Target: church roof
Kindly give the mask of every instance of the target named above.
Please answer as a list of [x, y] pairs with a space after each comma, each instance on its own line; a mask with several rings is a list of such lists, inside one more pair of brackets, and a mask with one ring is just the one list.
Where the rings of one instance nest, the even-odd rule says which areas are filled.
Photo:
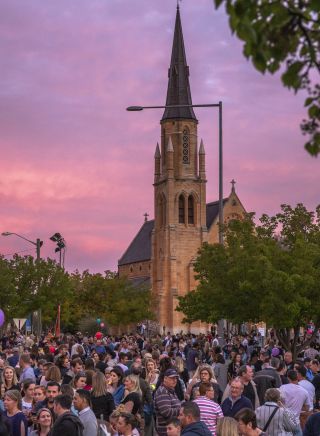
[[[172, 50], [170, 67], [168, 73], [169, 79], [167, 92], [166, 105], [192, 105], [192, 101], [189, 80], [189, 68], [187, 64], [184, 43], [179, 7], [178, 5], [176, 16], [174, 35]], [[192, 107], [186, 107], [184, 108], [166, 108], [162, 117], [162, 121], [169, 119], [192, 119], [197, 120]]]
[[[135, 237], [121, 258], [119, 259], [118, 264], [120, 266], [138, 262], [147, 261], [151, 259], [151, 234], [154, 227], [154, 220], [150, 220], [145, 222], [144, 223]], [[219, 209], [219, 201], [215, 201], [207, 204], [206, 207], [206, 224], [208, 229], [210, 228], [214, 221], [218, 217]], [[224, 206], [228, 199], [228, 198], [225, 198], [223, 201]]]

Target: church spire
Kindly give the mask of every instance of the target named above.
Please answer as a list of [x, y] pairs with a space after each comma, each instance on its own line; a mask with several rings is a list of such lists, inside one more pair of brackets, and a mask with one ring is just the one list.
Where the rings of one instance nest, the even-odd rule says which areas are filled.
[[[177, 9], [173, 43], [170, 67], [168, 72], [169, 80], [167, 92], [166, 105], [191, 105], [192, 103], [191, 93], [189, 81], [189, 68], [187, 65], [185, 50], [181, 22], [179, 5]], [[165, 109], [162, 119], [162, 121], [169, 119], [192, 119], [197, 121], [192, 107], [178, 108]]]

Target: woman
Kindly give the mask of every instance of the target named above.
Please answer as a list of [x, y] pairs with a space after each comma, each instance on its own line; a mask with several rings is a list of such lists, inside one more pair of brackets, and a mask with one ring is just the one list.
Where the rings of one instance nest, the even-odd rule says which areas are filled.
[[152, 392], [154, 392], [156, 387], [157, 382], [159, 377], [159, 372], [157, 368], [156, 369], [156, 364], [154, 360], [152, 359], [147, 359], [145, 365], [146, 370], [146, 374], [145, 379], [149, 385]]
[[242, 365], [242, 358], [241, 354], [237, 353], [236, 353], [233, 358], [228, 367], [228, 379], [229, 381], [236, 377], [239, 369]]
[[178, 355], [175, 359], [175, 367], [178, 373], [180, 378], [185, 384], [185, 386], [188, 384], [189, 380], [189, 374], [187, 368], [185, 368], [183, 359], [179, 356]]
[[91, 355], [91, 357], [93, 360], [94, 361], [94, 365], [96, 365], [100, 360], [98, 353], [95, 351], [93, 351]]
[[27, 418], [29, 417], [33, 406], [34, 395], [35, 383], [30, 379], [26, 379], [22, 384], [22, 410], [25, 414]]
[[34, 391], [33, 397], [33, 401], [34, 405], [35, 405], [40, 402], [44, 401], [46, 398], [46, 390], [44, 386], [35, 386]]
[[4, 398], [4, 405], [6, 410], [5, 415], [10, 426], [11, 436], [27, 436], [27, 420], [24, 414], [21, 409], [22, 409], [22, 398], [20, 392], [17, 390], [10, 390], [5, 393]]
[[59, 368], [61, 376], [61, 378], [63, 378], [70, 368], [70, 360], [67, 354], [65, 354], [60, 356], [59, 356], [56, 362], [56, 366]]
[[238, 430], [238, 426], [237, 421], [233, 418], [229, 417], [225, 417], [219, 420], [218, 420], [216, 436], [239, 436]]
[[48, 435], [53, 424], [53, 420], [52, 415], [49, 409], [45, 408], [43, 408], [38, 411], [37, 416], [37, 420], [36, 429], [32, 431], [31, 432], [29, 436], [46, 436]]
[[108, 391], [112, 394], [115, 404], [116, 407], [120, 404], [124, 394], [123, 376], [123, 372], [121, 368], [116, 366], [117, 367], [114, 367], [110, 373], [110, 381], [108, 385]]
[[215, 402], [220, 404], [222, 396], [222, 392], [213, 374], [212, 368], [207, 365], [198, 368], [187, 389], [187, 395], [190, 395], [190, 400], [194, 400], [194, 389], [199, 387], [202, 382], [211, 383], [214, 390], [214, 397], [213, 399]]
[[140, 387], [139, 378], [137, 375], [131, 374], [125, 377], [124, 383], [125, 389], [124, 397], [121, 403], [125, 405], [126, 411], [134, 415], [141, 414], [142, 410], [142, 393]]
[[93, 377], [95, 373], [95, 371], [93, 370], [85, 370], [86, 380], [86, 385], [84, 387], [85, 390], [91, 391], [92, 389]]
[[104, 420], [109, 421], [109, 417], [115, 408], [114, 400], [112, 394], [108, 392], [105, 378], [103, 374], [99, 371], [93, 375], [92, 380], [92, 388], [91, 395], [92, 409], [96, 417], [100, 420], [102, 415]]
[[86, 385], [86, 376], [85, 372], [78, 372], [74, 377], [71, 383], [70, 382], [71, 387], [74, 389], [74, 393], [77, 389], [84, 389], [84, 388]]
[[267, 436], [267, 434], [258, 427], [257, 424], [256, 416], [254, 411], [248, 408], [242, 408], [235, 416], [235, 418], [238, 422], [238, 430], [240, 435], [243, 436]]
[[134, 429], [136, 428], [136, 420], [134, 416], [130, 413], [121, 412], [119, 418], [118, 417], [117, 427], [118, 433], [124, 436], [132, 436], [138, 433], [134, 433]]
[[11, 389], [20, 390], [17, 377], [16, 372], [14, 368], [10, 366], [5, 366], [3, 371], [2, 374], [2, 383], [4, 384], [5, 390], [6, 391]]
[[45, 378], [46, 382], [52, 381], [56, 382], [60, 384], [61, 382], [61, 374], [60, 369], [55, 365], [53, 365], [49, 367], [46, 373]]

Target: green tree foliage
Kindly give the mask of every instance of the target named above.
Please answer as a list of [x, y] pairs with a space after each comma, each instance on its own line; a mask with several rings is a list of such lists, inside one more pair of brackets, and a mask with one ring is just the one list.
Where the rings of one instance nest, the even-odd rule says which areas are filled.
[[287, 350], [291, 349], [295, 353], [300, 350], [297, 345], [300, 327], [304, 327], [312, 320], [315, 324], [317, 330], [320, 326], [320, 206], [315, 213], [309, 211], [300, 203], [294, 208], [288, 205], [281, 205], [281, 212], [274, 216], [263, 215], [260, 219], [260, 225], [256, 225], [253, 220], [253, 215], [249, 215], [242, 221], [231, 221], [225, 228], [225, 246], [205, 244], [199, 253], [195, 266], [198, 288], [179, 300], [178, 310], [185, 314], [185, 323], [200, 320], [206, 322], [215, 322], [224, 317], [234, 323], [265, 321], [268, 326], [273, 326], [281, 343]]
[[308, 95], [305, 101], [308, 118], [302, 121], [301, 127], [303, 134], [308, 136], [305, 147], [310, 154], [316, 156], [320, 151], [320, 86], [318, 82], [320, 70], [320, 0], [214, 0], [216, 9], [225, 4], [231, 30], [244, 42], [243, 54], [251, 60], [255, 68], [262, 73], [268, 72], [272, 74], [279, 70], [283, 71], [281, 78], [283, 85], [296, 91], [306, 90]]
[[100, 274], [91, 274], [87, 270], [81, 274], [77, 272], [70, 274], [62, 269], [58, 264], [50, 259], [37, 261], [31, 256], [22, 257], [15, 255], [10, 261], [0, 257], [0, 307], [5, 313], [7, 320], [16, 317], [24, 317], [41, 308], [43, 325], [52, 327], [56, 319], [58, 305], [61, 305], [61, 321], [63, 325], [75, 328], [80, 320], [84, 317], [101, 317], [110, 325], [124, 325], [137, 322], [147, 318], [153, 319], [154, 315], [151, 311], [152, 301], [150, 289], [143, 287], [134, 287], [126, 278], [118, 278], [116, 273], [107, 270], [104, 275]]

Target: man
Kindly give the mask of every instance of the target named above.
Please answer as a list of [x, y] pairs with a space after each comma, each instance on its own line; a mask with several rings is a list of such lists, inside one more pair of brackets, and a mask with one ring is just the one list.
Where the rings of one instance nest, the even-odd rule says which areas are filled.
[[200, 417], [201, 421], [205, 423], [213, 436], [215, 436], [216, 432], [217, 424], [219, 419], [223, 418], [223, 414], [221, 409], [219, 405], [213, 401], [214, 395], [214, 390], [211, 383], [200, 383], [199, 390], [200, 396], [193, 401], [198, 405], [200, 412]]
[[176, 395], [175, 391], [175, 387], [178, 381], [179, 377], [178, 373], [173, 369], [169, 369], [165, 371], [163, 381], [160, 387], [156, 390], [154, 398], [154, 402], [156, 418], [156, 429], [159, 435], [160, 436], [167, 436], [166, 427], [169, 422], [173, 417], [179, 416], [181, 403]]
[[19, 361], [19, 365], [22, 370], [19, 381], [20, 385], [24, 380], [29, 379], [31, 379], [35, 384], [36, 380], [35, 374], [32, 367], [31, 368], [31, 363], [30, 356], [27, 354], [22, 354], [20, 357]]
[[[248, 398], [251, 402], [255, 409], [260, 406], [260, 402], [255, 382], [253, 380], [253, 370], [249, 365], [244, 365], [239, 368], [238, 373], [238, 377], [244, 386], [243, 395]], [[223, 395], [222, 401], [223, 401], [230, 396], [230, 385], [227, 385]]]
[[198, 366], [199, 362], [199, 344], [195, 341], [192, 347], [189, 351], [186, 358], [186, 365], [189, 375], [190, 378], [192, 378]]
[[49, 409], [53, 415], [54, 419], [56, 418], [55, 414], [54, 413], [54, 400], [60, 393], [60, 387], [59, 383], [53, 381], [49, 381], [46, 387], [46, 399], [43, 401], [38, 402], [35, 407], [36, 411], [37, 411], [44, 407]]
[[261, 371], [257, 372], [253, 380], [256, 385], [260, 403], [261, 405], [265, 403], [264, 402], [265, 392], [270, 388], [279, 388], [281, 385], [281, 379], [275, 368], [272, 366], [279, 362], [279, 360], [275, 358], [266, 357], [265, 355], [264, 359], [264, 363]]
[[318, 412], [308, 417], [306, 422], [303, 434], [303, 436], [320, 436], [320, 412]]
[[179, 418], [181, 425], [182, 429], [181, 436], [195, 436], [199, 435], [204, 436], [211, 436], [212, 434], [207, 426], [204, 422], [200, 421], [200, 410], [198, 405], [195, 402], [190, 401], [183, 403], [179, 413]]
[[13, 353], [8, 359], [7, 359], [10, 366], [14, 367], [13, 368], [18, 364], [19, 360], [19, 348], [15, 347], [12, 349]]
[[75, 409], [79, 411], [79, 418], [82, 423], [84, 428], [83, 432], [83, 436], [92, 436], [97, 434], [98, 429], [98, 425], [96, 417], [94, 413], [91, 408], [91, 403], [90, 392], [86, 390], [82, 389], [78, 389], [75, 394], [73, 402]]
[[125, 374], [128, 370], [129, 369], [127, 365], [129, 360], [128, 357], [127, 353], [121, 352], [119, 354], [119, 361], [117, 365], [118, 366], [122, 369]]
[[83, 363], [81, 359], [80, 357], [76, 358], [71, 361], [70, 368], [66, 373], [63, 378], [62, 384], [68, 384], [72, 381], [76, 374], [83, 371]]
[[289, 370], [293, 370], [294, 368], [293, 356], [291, 352], [287, 351], [284, 355], [284, 361], [286, 365], [287, 369], [287, 371]]
[[255, 436], [262, 435], [266, 436], [267, 434], [263, 432], [257, 427], [257, 423], [256, 416], [253, 410], [248, 409], [244, 409], [240, 411], [239, 411], [235, 417], [235, 418], [238, 422], [238, 426], [239, 434], [241, 434], [241, 436]]
[[297, 372], [298, 384], [304, 388], [308, 393], [309, 397], [309, 401], [311, 408], [310, 410], [313, 410], [313, 408], [315, 400], [315, 388], [313, 384], [309, 381], [308, 381], [306, 377], [307, 371], [305, 367], [306, 366], [302, 366], [298, 365], [295, 368]]
[[303, 387], [299, 386], [297, 372], [294, 370], [288, 370], [287, 376], [289, 380], [289, 384], [282, 385], [280, 388], [280, 392], [285, 401], [285, 406], [293, 412], [296, 418], [296, 422], [300, 422], [300, 415], [302, 411], [307, 411], [312, 410], [312, 406], [310, 404], [309, 396], [307, 391]]
[[243, 395], [244, 386], [242, 382], [241, 382], [239, 378], [235, 378], [231, 383], [230, 388], [230, 396], [224, 400], [221, 406], [222, 411], [224, 416], [234, 417], [241, 409], [246, 408], [253, 409], [253, 406], [250, 400]]
[[78, 417], [70, 411], [72, 404], [72, 398], [68, 395], [61, 395], [63, 394], [57, 396], [54, 400], [54, 411], [57, 416], [57, 418], [48, 436], [83, 436], [83, 425]]

